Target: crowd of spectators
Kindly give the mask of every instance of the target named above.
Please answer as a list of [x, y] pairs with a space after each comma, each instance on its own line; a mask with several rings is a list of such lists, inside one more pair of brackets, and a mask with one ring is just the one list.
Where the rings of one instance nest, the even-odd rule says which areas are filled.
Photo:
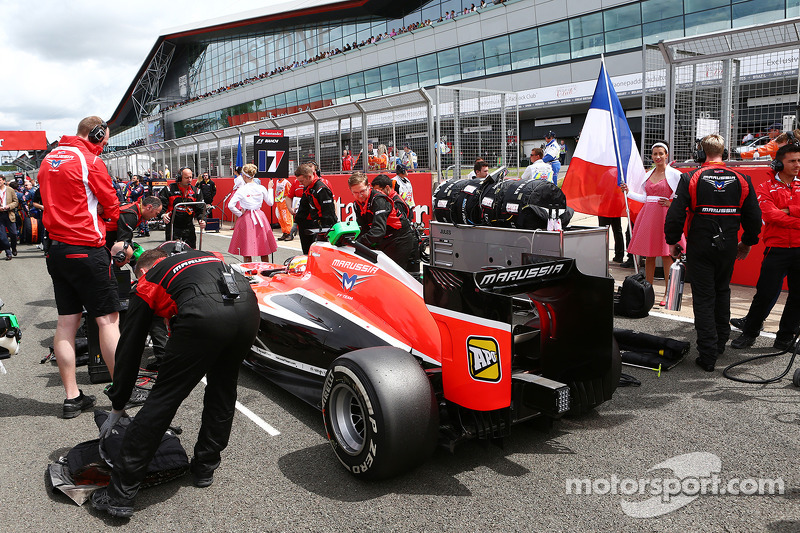
[[[423, 28], [454, 19], [461, 15], [465, 15], [479, 10], [488, 4], [482, 0], [478, 6], [473, 3], [470, 8], [465, 7], [463, 12], [457, 13], [453, 10], [441, 17], [435, 22], [430, 19], [420, 22], [416, 22], [401, 28], [394, 28], [390, 31], [370, 37], [359, 42], [354, 42], [341, 47], [318, 53], [317, 55], [301, 61], [295, 61], [287, 65], [279, 67], [267, 72], [231, 84], [200, 95], [194, 96], [180, 102], [173, 104], [164, 110], [168, 110], [186, 105], [195, 101], [225, 92], [256, 81], [261, 80], [328, 58], [373, 44], [377, 44], [383, 40], [391, 38]], [[494, 0], [494, 4], [504, 4], [506, 0]]]

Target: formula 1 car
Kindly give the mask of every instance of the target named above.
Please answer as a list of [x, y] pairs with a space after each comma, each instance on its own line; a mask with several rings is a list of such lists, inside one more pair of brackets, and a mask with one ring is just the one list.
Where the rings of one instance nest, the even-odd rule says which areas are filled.
[[339, 461], [359, 479], [380, 479], [401, 473], [428, 459], [437, 443], [451, 449], [459, 442], [470, 438], [495, 439], [508, 435], [512, 425], [542, 415], [553, 419], [594, 408], [611, 398], [620, 378], [620, 354], [613, 340], [613, 280], [579, 273], [574, 259], [530, 255], [526, 265], [469, 272], [424, 265], [422, 284], [383, 254], [355, 242], [359, 226], [353, 222], [337, 224], [328, 234], [328, 242], [314, 242], [309, 255], [292, 258], [286, 266], [267, 263], [244, 263], [233, 267], [249, 277], [260, 302], [261, 328], [245, 364], [322, 411], [328, 438]]

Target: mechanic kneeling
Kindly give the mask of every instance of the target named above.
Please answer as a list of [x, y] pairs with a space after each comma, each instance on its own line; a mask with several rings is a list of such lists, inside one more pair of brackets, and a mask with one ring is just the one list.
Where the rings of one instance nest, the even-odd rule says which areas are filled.
[[409, 221], [399, 213], [392, 200], [383, 193], [369, 186], [366, 175], [361, 172], [354, 172], [348, 180], [348, 185], [355, 200], [356, 218], [362, 232], [357, 240], [370, 248], [376, 248], [382, 251], [400, 266], [406, 270], [410, 270], [414, 251], [414, 242]]
[[130, 301], [117, 352], [113, 383], [108, 392], [114, 408], [100, 431], [101, 439], [110, 434], [114, 426], [124, 414], [123, 408], [130, 397], [136, 380], [147, 334], [154, 315], [169, 319], [171, 332], [159, 370], [158, 378], [143, 406], [127, 428], [118, 460], [114, 465], [109, 486], [94, 493], [91, 498], [94, 507], [119, 517], [130, 517], [133, 513], [133, 502], [151, 460], [181, 403], [203, 377], [207, 376], [201, 425], [191, 465], [194, 486], [207, 487], [212, 483], [214, 470], [220, 465], [220, 452], [227, 446], [234, 416], [239, 368], [255, 339], [260, 319], [256, 298], [247, 281], [210, 253], [190, 250], [167, 257], [165, 252], [158, 249], [145, 252], [138, 260], [136, 270], [138, 282]]

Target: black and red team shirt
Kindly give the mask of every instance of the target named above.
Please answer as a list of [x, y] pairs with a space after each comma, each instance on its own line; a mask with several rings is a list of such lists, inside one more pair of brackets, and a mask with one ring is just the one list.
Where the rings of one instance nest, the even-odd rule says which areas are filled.
[[[144, 346], [154, 315], [172, 321], [207, 315], [208, 299], [221, 302], [221, 276], [228, 269], [221, 259], [209, 252], [189, 250], [166, 258], [157, 262], [144, 276], [140, 277], [130, 298], [125, 320], [122, 326], [121, 339], [125, 341], [118, 344], [113, 384], [108, 393], [114, 409], [122, 409], [130, 397], [138, 372]], [[238, 273], [234, 273], [240, 292], [252, 291], [247, 282]]]
[[357, 221], [362, 231], [357, 240], [373, 248], [378, 246], [381, 240], [389, 238], [408, 230], [410, 226], [408, 220], [399, 213], [393, 201], [383, 193], [374, 189], [370, 189], [370, 195], [364, 203], [355, 201]]
[[178, 206], [175, 210], [172, 218], [176, 226], [190, 226], [193, 216], [200, 220], [205, 220], [205, 208], [202, 206], [188, 206], [180, 207], [180, 203], [197, 202], [204, 202], [204, 198], [202, 193], [197, 187], [190, 185], [185, 188], [176, 183], [172, 183], [167, 187], [162, 188], [159, 195], [163, 207], [166, 213], [172, 213], [175, 206]]
[[694, 172], [682, 174], [676, 192], [676, 196], [667, 213], [665, 223], [665, 239], [668, 244], [676, 244], [685, 229], [687, 238], [694, 240], [700, 238], [703, 242], [720, 233], [735, 246], [740, 223], [743, 230], [741, 242], [746, 245], [756, 245], [761, 227], [761, 213], [753, 186], [749, 177], [727, 167], [721, 162], [710, 162], [704, 164]]
[[312, 182], [303, 191], [295, 217], [295, 222], [301, 227], [325, 228], [332, 227], [338, 220], [332, 191], [322, 178], [315, 177]]
[[113, 242], [120, 241], [132, 242], [134, 234], [134, 230], [143, 222], [142, 215], [142, 204], [139, 202], [123, 204], [120, 207], [119, 217], [116, 228], [116, 236]]

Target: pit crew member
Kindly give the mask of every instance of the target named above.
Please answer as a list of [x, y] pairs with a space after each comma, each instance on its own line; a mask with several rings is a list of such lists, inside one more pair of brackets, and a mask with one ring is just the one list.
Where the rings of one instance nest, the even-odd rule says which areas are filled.
[[[719, 134], [709, 134], [700, 141], [701, 159], [705, 159], [700, 168], [691, 173], [682, 174], [676, 191], [676, 195], [666, 215], [665, 228], [666, 243], [670, 245], [670, 255], [677, 258], [681, 251], [678, 244], [684, 229], [684, 221], [690, 216], [686, 239], [687, 268], [692, 281], [694, 319], [699, 356], [695, 361], [704, 371], [712, 372], [718, 356], [723, 352], [730, 333], [730, 285], [735, 259], [745, 259], [752, 245], [757, 243], [761, 225], [761, 213], [750, 178], [726, 167], [723, 161], [724, 140]], [[740, 225], [744, 231], [739, 242], [737, 236]]]
[[348, 180], [348, 185], [355, 200], [356, 219], [361, 229], [361, 233], [357, 240], [370, 248], [376, 248], [382, 251], [404, 269], [409, 270], [414, 248], [412, 233], [408, 219], [400, 214], [391, 199], [381, 192], [368, 186], [366, 174], [359, 172], [354, 172]]
[[204, 202], [203, 196], [199, 189], [191, 184], [193, 173], [190, 168], [182, 168], [176, 178], [176, 182], [160, 190], [159, 197], [165, 211], [162, 217], [166, 225], [165, 230], [165, 241], [175, 240], [180, 238], [192, 248], [196, 248], [196, 235], [193, 224], [193, 218], [197, 218], [200, 228], [205, 228], [206, 211], [204, 206], [195, 205], [181, 207], [180, 203]]
[[332, 227], [338, 220], [332, 191], [321, 178], [317, 177], [313, 165], [309, 163], [305, 163], [298, 166], [296, 173], [297, 180], [304, 188], [294, 219], [297, 224], [303, 253], [307, 255], [311, 245], [315, 239], [315, 235], [307, 235], [306, 230]]
[[730, 344], [735, 349], [747, 348], [753, 345], [766, 318], [769, 314], [780, 293], [784, 278], [788, 277], [789, 292], [773, 346], [781, 350], [789, 350], [800, 320], [800, 259], [800, 177], [800, 145], [790, 144], [780, 148], [772, 165], [775, 175], [757, 187], [757, 194], [763, 222], [764, 258], [752, 303], [742, 325], [742, 334]]
[[230, 270], [224, 262], [210, 253], [190, 250], [167, 257], [165, 252], [155, 249], [142, 254], [136, 268], [138, 283], [131, 297], [116, 355], [117, 365], [108, 394], [114, 408], [100, 431], [101, 438], [108, 436], [124, 413], [123, 408], [130, 397], [136, 380], [148, 330], [155, 315], [169, 319], [171, 332], [156, 382], [142, 407], [128, 427], [122, 442], [119, 458], [114, 464], [109, 486], [92, 493], [92, 504], [97, 509], [118, 517], [130, 517], [133, 513], [133, 502], [149, 464], [178, 408], [203, 377], [207, 377], [200, 428], [190, 469], [195, 487], [206, 487], [212, 484], [214, 472], [220, 463], [221, 451], [227, 447], [234, 417], [239, 368], [255, 339], [259, 323], [259, 313], [255, 294], [244, 277]]
[[38, 176], [43, 207], [43, 223], [49, 235], [50, 242], [46, 260], [48, 271], [53, 281], [58, 317], [54, 340], [54, 351], [66, 396], [63, 406], [63, 418], [72, 418], [94, 405], [94, 397], [86, 395], [78, 388], [75, 371], [75, 335], [79, 327], [83, 308], [98, 324], [100, 350], [110, 373], [114, 372], [114, 354], [119, 336], [119, 301], [117, 283], [110, 267], [110, 257], [105, 245], [107, 220], [117, 220], [119, 216], [119, 204], [111, 179], [102, 160], [98, 156], [108, 142], [110, 130], [105, 122], [97, 116], [90, 116], [80, 121], [76, 136], [62, 136], [59, 146], [44, 158]]

